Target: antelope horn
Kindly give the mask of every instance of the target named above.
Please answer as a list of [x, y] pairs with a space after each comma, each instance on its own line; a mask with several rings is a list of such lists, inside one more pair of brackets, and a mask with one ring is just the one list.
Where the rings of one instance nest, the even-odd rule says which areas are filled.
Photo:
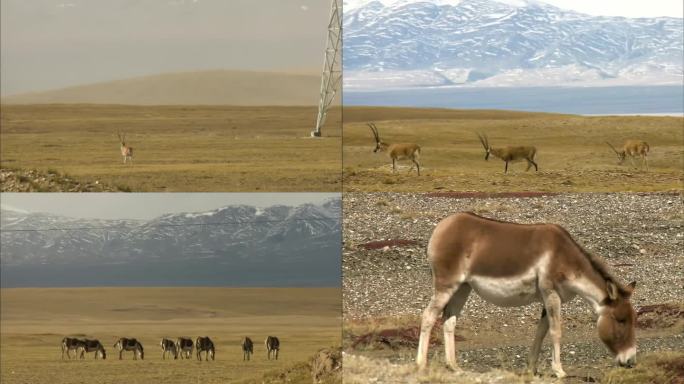
[[610, 144], [610, 143], [606, 141], [606, 144], [610, 146], [613, 151], [617, 154], [619, 154], [619, 153], [615, 148], [615, 147]]
[[477, 135], [481, 143], [486, 150], [490, 147], [488, 145], [488, 141], [485, 135], [484, 138], [481, 134], [477, 133]]
[[376, 141], [377, 142], [379, 142], [379, 135], [376, 127], [375, 124], [370, 123], [366, 124], [369, 126], [373, 134]]

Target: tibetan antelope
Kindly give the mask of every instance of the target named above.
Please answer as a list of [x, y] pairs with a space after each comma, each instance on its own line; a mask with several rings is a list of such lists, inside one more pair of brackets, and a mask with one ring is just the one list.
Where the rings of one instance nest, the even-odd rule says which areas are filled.
[[268, 359], [270, 360], [272, 355], [276, 361], [278, 358], [280, 343], [278, 338], [273, 336], [268, 336], [265, 341], [265, 344], [267, 352]]
[[[392, 161], [393, 172], [396, 172], [396, 160], [411, 160], [417, 169], [417, 174], [420, 175], [420, 165], [419, 160], [421, 149], [419, 145], [412, 143], [396, 143], [390, 144], [386, 143], [380, 139], [377, 127], [374, 123], [367, 123], [373, 134], [377, 145], [373, 151], [374, 153], [381, 152], [386, 152]], [[413, 165], [409, 171], [410, 172], [413, 167]]]
[[632, 166], [636, 167], [634, 160], [635, 157], [640, 156], [642, 160], [642, 166], [646, 165], [645, 166], [648, 171], [648, 161], [647, 156], [650, 149], [649, 145], [645, 141], [639, 140], [627, 140], [623, 145], [622, 149], [619, 151], [608, 142], [606, 142], [616, 154], [618, 158], [618, 163], [619, 165], [623, 164], [627, 156], [629, 155]]
[[188, 338], [180, 337], [176, 341], [176, 348], [182, 360], [184, 358], [189, 359], [191, 358], [194, 345], [192, 339]]
[[85, 353], [94, 352], [94, 358], [97, 359], [99, 355], [103, 360], [106, 359], [106, 352], [103, 346], [99, 340], [90, 340], [86, 339], [82, 341], [84, 344], [81, 349], [81, 359], [85, 358]]
[[565, 376], [560, 357], [561, 323], [561, 304], [578, 295], [589, 303], [598, 316], [597, 325], [599, 337], [613, 354], [618, 365], [630, 367], [636, 363], [635, 312], [630, 301], [636, 283], [621, 285], [600, 259], [585, 251], [562, 227], [552, 224], [516, 224], [484, 218], [471, 213], [459, 213], [443, 219], [435, 228], [428, 243], [427, 254], [433, 277], [433, 295], [423, 314], [416, 362], [421, 369], [427, 365], [429, 341], [432, 327], [441, 312], [444, 319], [444, 343], [447, 364], [453, 369], [457, 367], [454, 336], [456, 321], [472, 289], [485, 300], [499, 306], [522, 306], [541, 301], [543, 308], [528, 360], [529, 369], [535, 373], [539, 353], [544, 337], [550, 332], [552, 343], [552, 369], [557, 377]]
[[482, 135], [478, 133], [478, 137], [486, 152], [485, 156], [485, 160], [489, 159], [490, 154], [504, 161], [505, 163], [505, 173], [507, 173], [509, 162], [515, 162], [523, 160], [527, 161], [527, 166], [526, 171], [529, 171], [532, 165], [535, 167], [535, 171], [538, 171], [537, 163], [535, 161], [534, 162], [537, 150], [534, 146], [509, 146], [498, 148], [491, 147], [488, 141], [488, 137], [486, 135]]
[[198, 337], [196, 340], [195, 347], [196, 351], [197, 359], [201, 361], [201, 352], [205, 352], [205, 360], [208, 361], [210, 356], [212, 360], [215, 360], [215, 349], [214, 344], [209, 337]]
[[119, 349], [119, 359], [122, 360], [122, 353], [125, 351], [132, 351], [134, 359], [135, 361], [139, 355], [141, 360], [144, 360], [144, 352], [142, 344], [134, 338], [128, 339], [130, 338], [121, 338], [114, 344], [114, 348]]
[[174, 359], [178, 359], [178, 350], [174, 341], [166, 338], [162, 338], [160, 344], [160, 346], [162, 350], [162, 359], [165, 360], [165, 355], [166, 357], [167, 352], [173, 355]]
[[253, 354], [253, 344], [252, 340], [248, 337], [245, 337], [242, 342], [243, 357], [243, 361], [246, 360], [250, 360], [251, 354]]
[[71, 359], [69, 352], [73, 350], [76, 354], [76, 358], [78, 355], [78, 350], [84, 347], [84, 341], [79, 339], [75, 338], [64, 337], [61, 344], [62, 352], [62, 359], [64, 359], [64, 354], [66, 353], [68, 359]]
[[125, 140], [125, 132], [123, 135], [119, 132], [117, 132], [120, 142], [120, 148], [121, 154], [123, 158], [123, 163], [126, 164], [127, 159], [128, 161], [129, 159], [132, 164], [133, 160], [132, 158], [133, 156], [133, 148], [129, 146], [126, 145]]

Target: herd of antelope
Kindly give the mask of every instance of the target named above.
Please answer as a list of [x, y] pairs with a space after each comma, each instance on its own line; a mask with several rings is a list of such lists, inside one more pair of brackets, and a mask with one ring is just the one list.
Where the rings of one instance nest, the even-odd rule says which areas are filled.
[[[174, 359], [191, 359], [194, 348], [197, 360], [202, 361], [202, 352], [206, 361], [215, 360], [215, 346], [212, 340], [206, 337], [197, 337], [194, 343], [191, 338], [179, 337], [175, 340], [162, 338], [159, 344], [162, 351], [162, 359], [165, 360], [168, 353], [169, 359], [172, 355]], [[86, 353], [94, 352], [94, 358], [106, 359], [106, 351], [101, 342], [95, 339], [83, 339], [64, 337], [61, 344], [62, 354], [62, 359], [66, 358], [71, 359], [71, 350], [75, 353], [74, 358], [84, 359]], [[144, 349], [142, 343], [134, 338], [120, 338], [113, 346], [119, 353], [119, 360], [123, 359], [123, 352], [132, 352], [134, 360], [140, 359], [144, 361]], [[268, 360], [279, 358], [280, 342], [276, 336], [268, 336], [265, 340], [265, 346]], [[248, 336], [242, 339], [241, 346], [243, 353], [243, 360], [250, 360], [253, 353], [253, 342]]]
[[[517, 146], [493, 147], [489, 144], [488, 135], [477, 133], [480, 142], [484, 148], [485, 152], [485, 160], [489, 160], [490, 155], [500, 159], [505, 162], [504, 174], [508, 172], [509, 163], [523, 161], [527, 162], [526, 172], [533, 166], [537, 172], [539, 167], [535, 161], [537, 150], [535, 146]], [[412, 171], [414, 164], [417, 170], [417, 174], [420, 175], [420, 164], [419, 160], [421, 152], [421, 148], [418, 144], [412, 143], [388, 143], [381, 140], [377, 126], [373, 123], [367, 123], [372, 132], [376, 144], [373, 153], [386, 152], [392, 161], [392, 166], [393, 172], [396, 172], [396, 162], [399, 160], [410, 160], [412, 163], [409, 173]], [[620, 151], [611, 144], [606, 142], [617, 156], [619, 165], [623, 164], [628, 155], [633, 166], [636, 167], [634, 159], [640, 157], [642, 166], [648, 170], [648, 161], [647, 156], [650, 149], [649, 145], [645, 141], [639, 140], [626, 140]]]

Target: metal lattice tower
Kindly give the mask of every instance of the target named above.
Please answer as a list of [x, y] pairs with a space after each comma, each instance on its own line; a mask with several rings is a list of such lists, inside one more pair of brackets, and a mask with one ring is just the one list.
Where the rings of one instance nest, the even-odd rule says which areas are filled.
[[319, 105], [315, 129], [311, 133], [312, 137], [321, 137], [321, 128], [325, 121], [327, 116], [328, 108], [332, 102], [340, 86], [342, 77], [341, 64], [342, 32], [341, 24], [342, 22], [342, 13], [341, 0], [332, 0], [326, 47], [322, 75]]

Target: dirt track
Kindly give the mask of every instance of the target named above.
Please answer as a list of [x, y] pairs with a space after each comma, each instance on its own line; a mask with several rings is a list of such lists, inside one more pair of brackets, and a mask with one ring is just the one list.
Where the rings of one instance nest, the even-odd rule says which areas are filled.
[[[684, 269], [681, 196], [677, 194], [574, 194], [522, 197], [465, 198], [461, 194], [454, 197], [407, 194], [372, 194], [350, 193], [345, 198], [343, 279], [345, 330], [344, 342], [347, 353], [374, 358], [386, 358], [395, 363], [411, 363], [415, 351], [420, 314], [431, 296], [431, 274], [425, 259], [424, 250], [434, 225], [448, 214], [468, 210], [490, 217], [524, 223], [551, 222], [564, 226], [587, 250], [602, 257], [624, 282], [636, 280], [638, 284], [634, 299], [635, 306], [640, 310], [638, 335], [640, 353], [684, 350], [684, 296], [682, 292]], [[541, 309], [539, 304], [517, 308], [497, 308], [472, 294], [457, 325], [457, 333], [463, 340], [457, 342], [460, 362], [465, 370], [486, 371], [492, 368], [522, 370]], [[595, 334], [593, 312], [579, 298], [563, 305], [564, 334], [562, 358], [567, 374], [597, 380], [612, 364], [612, 360]], [[440, 328], [436, 327], [431, 361], [436, 364], [443, 359]], [[540, 370], [550, 373], [548, 345], [544, 347]], [[673, 307], [648, 307], [670, 303]]]

